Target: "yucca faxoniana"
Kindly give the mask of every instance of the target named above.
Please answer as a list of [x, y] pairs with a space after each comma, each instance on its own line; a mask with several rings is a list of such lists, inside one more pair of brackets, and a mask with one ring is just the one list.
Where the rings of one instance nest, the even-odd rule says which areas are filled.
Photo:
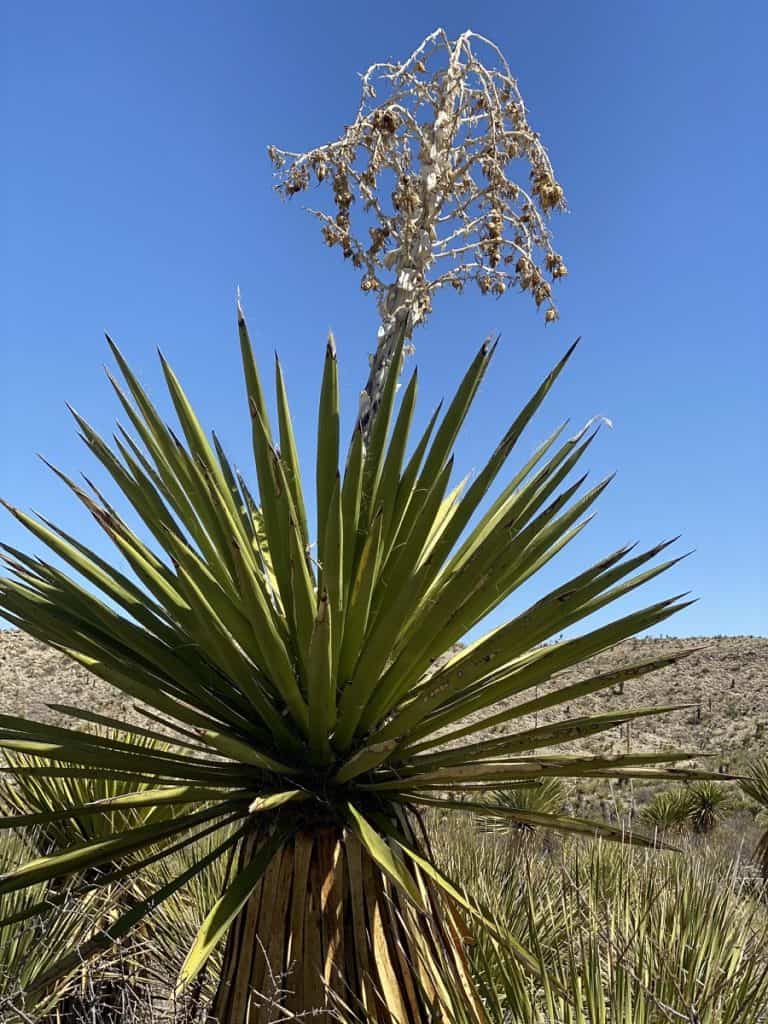
[[[667, 544], [637, 554], [626, 546], [575, 576], [429, 673], [430, 666], [580, 532], [607, 480], [580, 494], [584, 478], [565, 482], [595, 437], [587, 428], [563, 442], [561, 426], [536, 450], [483, 513], [480, 506], [517, 441], [568, 360], [572, 346], [516, 417], [490, 458], [465, 491], [451, 490], [452, 448], [494, 351], [487, 343], [479, 350], [442, 417], [437, 409], [412, 451], [407, 447], [418, 387], [415, 372], [396, 403], [398, 353], [367, 446], [357, 429], [339, 472], [339, 396], [335, 347], [327, 345], [320, 397], [316, 476], [317, 542], [313, 547], [285, 387], [277, 363], [277, 438], [272, 431], [260, 376], [241, 310], [238, 322], [253, 441], [257, 491], [230, 464], [215, 436], [211, 445], [172, 369], [160, 358], [184, 441], [166, 425], [114, 343], [109, 342], [126, 384], [110, 379], [136, 434], [120, 428], [112, 447], [74, 412], [83, 439], [114, 480], [157, 543], [145, 543], [95, 487], [91, 494], [55, 469], [112, 540], [129, 566], [124, 573], [48, 520], [8, 507], [15, 517], [86, 581], [83, 585], [53, 564], [6, 547], [11, 576], [2, 582], [0, 606], [11, 623], [58, 649], [142, 705], [173, 732], [174, 749], [147, 753], [136, 726], [112, 721], [137, 739], [121, 741], [8, 716], [0, 717], [0, 747], [64, 761], [64, 768], [28, 768], [29, 774], [133, 780], [136, 794], [52, 813], [51, 818], [151, 805], [174, 806], [175, 816], [67, 847], [1, 876], [0, 894], [130, 857], [124, 874], [204, 833], [221, 830], [222, 840], [200, 861], [125, 912], [105, 934], [67, 955], [38, 984], [125, 934], [218, 856], [239, 850], [229, 887], [207, 916], [181, 970], [181, 988], [195, 978], [214, 947], [229, 934], [215, 1012], [221, 1024], [269, 1019], [266, 978], [285, 978], [285, 1010], [319, 1008], [329, 997], [380, 1020], [423, 1021], [450, 1014], [450, 993], [462, 992], [478, 1019], [482, 1012], [467, 981], [458, 914], [478, 913], [432, 865], [418, 828], [418, 809], [433, 806], [479, 811], [478, 793], [556, 776], [659, 779], [706, 774], [668, 766], [692, 755], [686, 751], [612, 756], [540, 752], [667, 708], [644, 708], [515, 729], [515, 720], [670, 665], [680, 654], [602, 674], [537, 695], [536, 687], [599, 651], [662, 621], [687, 604], [683, 596], [662, 601], [570, 639], [544, 643], [670, 567], [677, 559], [648, 567]], [[544, 813], [540, 824], [564, 831], [622, 839], [622, 832], [604, 824]], [[508, 733], [489, 740], [482, 731], [504, 724]], [[537, 961], [515, 946], [517, 955], [534, 969]]]
[[[53, 897], [48, 884], [44, 882], [0, 895], [0, 1019], [6, 1024], [24, 1024], [29, 1021], [49, 1021], [62, 1002], [72, 998], [78, 986], [72, 972], [59, 975], [56, 981], [44, 990], [30, 991], [36, 976], [59, 960], [62, 948], [68, 948], [86, 941], [93, 917], [104, 914], [106, 901], [102, 892], [91, 891], [76, 902], [71, 880], [64, 884], [56, 895], [56, 913], [41, 922], [36, 919], [41, 907], [47, 906]], [[0, 870], [5, 873], [26, 861], [36, 852], [25, 835], [12, 831], [2, 836], [0, 843]], [[104, 975], [112, 971], [113, 964], [105, 964]]]
[[687, 793], [688, 819], [694, 832], [705, 835], [714, 831], [724, 818], [732, 798], [728, 791], [722, 786], [717, 784], [712, 780], [702, 780], [689, 787]]
[[[173, 808], [152, 806], [120, 808], [119, 800], [111, 813], [76, 816], [62, 814], [71, 808], [88, 803], [113, 800], [124, 795], [133, 796], [149, 788], [151, 783], [137, 783], [131, 778], [97, 777], [67, 777], [66, 773], [48, 775], [44, 769], [63, 768], [67, 763], [31, 754], [17, 753], [6, 750], [5, 759], [9, 771], [0, 778], [0, 822], [6, 827], [20, 816], [25, 817], [33, 825], [32, 818], [37, 818], [37, 825], [28, 837], [41, 855], [74, 843], [109, 838], [114, 832], [137, 826], [173, 814]], [[149, 755], [170, 750], [169, 737], [147, 730], [150, 735], [102, 728], [95, 735], [110, 742], [128, 741]], [[60, 713], [75, 710], [62, 705], [48, 705]], [[88, 716], [95, 725], [101, 717], [97, 712]], [[28, 769], [38, 769], [34, 774]]]

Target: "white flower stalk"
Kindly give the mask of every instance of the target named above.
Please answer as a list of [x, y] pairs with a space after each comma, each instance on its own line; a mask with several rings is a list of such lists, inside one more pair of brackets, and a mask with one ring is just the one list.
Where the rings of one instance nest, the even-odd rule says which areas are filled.
[[[361, 396], [360, 423], [366, 435], [379, 403], [387, 370], [400, 337], [410, 340], [414, 327], [423, 321], [432, 308], [433, 294], [447, 285], [461, 291], [473, 281], [483, 294], [501, 295], [515, 287], [529, 292], [549, 323], [557, 317], [549, 283], [568, 273], [561, 257], [553, 250], [547, 217], [554, 210], [565, 210], [564, 194], [537, 133], [530, 126], [520, 91], [500, 50], [487, 39], [468, 30], [452, 42], [441, 28], [428, 36], [403, 63], [375, 63], [362, 76], [362, 96], [357, 115], [339, 139], [301, 154], [268, 147], [279, 181], [277, 188], [286, 198], [307, 190], [313, 182], [331, 181], [335, 211], [309, 210], [322, 221], [324, 238], [362, 271], [361, 288], [377, 294], [381, 321], [367, 385]], [[357, 200], [354, 229], [351, 209]]]

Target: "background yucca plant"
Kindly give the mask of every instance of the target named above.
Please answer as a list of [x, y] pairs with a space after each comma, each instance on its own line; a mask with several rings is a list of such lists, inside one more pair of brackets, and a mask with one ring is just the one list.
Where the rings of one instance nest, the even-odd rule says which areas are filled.
[[[149, 784], [105, 776], [82, 778], [45, 774], [46, 770], [61, 769], [64, 764], [43, 757], [6, 751], [5, 758], [10, 771], [8, 776], [0, 780], [0, 810], [4, 816], [0, 821], [5, 827], [21, 819], [27, 823], [29, 840], [39, 855], [44, 856], [71, 845], [108, 839], [117, 833], [168, 817], [174, 808], [154, 804], [77, 817], [69, 814], [70, 808], [112, 801], [126, 794], [133, 796], [148, 788]], [[118, 964], [107, 951], [101, 960], [84, 967], [79, 983], [63, 993], [47, 1019], [53, 1024], [77, 1024], [88, 1019], [93, 1008], [97, 1008], [99, 1024], [123, 1024], [129, 1005], [136, 1006], [145, 996], [137, 969], [139, 958], [132, 956], [130, 947], [123, 946]], [[76, 913], [78, 898], [99, 887], [102, 912], [99, 916], [91, 908], [87, 919], [80, 922], [79, 941], [84, 942], [103, 929], [121, 909], [126, 911], [142, 893], [141, 880], [121, 881], [121, 871], [111, 884], [105, 876], [120, 866], [102, 863], [84, 871], [74, 881], [67, 879], [59, 892], [52, 882], [46, 893], [47, 902], [65, 908], [55, 913], [71, 916]], [[161, 734], [132, 735], [100, 727], [97, 736], [118, 742], [132, 739], [148, 753], [170, 749]], [[101, 716], [83, 713], [97, 724]], [[70, 710], [56, 705], [57, 710]]]
[[[11, 576], [1, 583], [0, 606], [11, 623], [59, 649], [141, 704], [172, 734], [171, 749], [147, 751], [140, 728], [111, 720], [131, 737], [124, 740], [2, 716], [0, 747], [64, 763], [24, 769], [31, 777], [127, 780], [130, 793], [45, 814], [45, 822], [145, 807], [171, 807], [175, 814], [71, 844], [1, 875], [0, 895], [119, 861], [125, 878], [205, 835], [218, 837], [203, 856], [166, 880], [37, 980], [40, 986], [122, 937], [216, 861], [238, 850], [231, 878], [195, 936], [180, 972], [180, 990], [196, 978], [218, 943], [228, 935], [213, 1012], [221, 1024], [262, 1021], [276, 1011], [265, 979], [282, 978], [281, 1013], [344, 1005], [377, 1021], [420, 1021], [484, 1015], [468, 977], [459, 912], [481, 915], [433, 865], [418, 825], [424, 807], [478, 811], [481, 791], [563, 776], [658, 779], [703, 774], [667, 766], [691, 755], [686, 751], [594, 755], [545, 751], [664, 709], [652, 708], [573, 718], [532, 728], [519, 719], [666, 666], [680, 654], [539, 692], [536, 688], [564, 670], [686, 606], [681, 596], [659, 602], [568, 640], [547, 641], [675, 564], [648, 565], [666, 543], [638, 554], [622, 547], [429, 671], [437, 659], [580, 533], [607, 480], [580, 494], [584, 478], [567, 480], [595, 437], [586, 429], [563, 442], [560, 427], [523, 464], [484, 512], [480, 506], [524, 429], [569, 359], [572, 347], [519, 413], [469, 488], [451, 490], [452, 448], [494, 351], [484, 343], [443, 414], [436, 410], [411, 451], [408, 442], [416, 401], [415, 373], [395, 404], [402, 338], [367, 443], [357, 428], [340, 472], [338, 379], [335, 348], [328, 344], [320, 394], [313, 540], [282, 372], [276, 367], [277, 431], [274, 435], [244, 317], [238, 319], [258, 491], [232, 468], [217, 440], [207, 437], [170, 366], [160, 359], [184, 440], [163, 420], [116, 346], [109, 341], [126, 386], [109, 377], [136, 434], [121, 428], [111, 447], [75, 412], [82, 437], [130, 503], [154, 542], [145, 542], [95, 487], [88, 493], [58, 469], [54, 470], [99, 523], [128, 564], [123, 572], [53, 523], [8, 506], [13, 515], [86, 582], [79, 582], [52, 563], [6, 547]], [[625, 839], [619, 828], [544, 812], [538, 823], [567, 832]], [[539, 963], [508, 935], [504, 941], [531, 970]], [[42, 824], [37, 814], [17, 816], [14, 826]], [[507, 732], [488, 740], [483, 730], [501, 724]]]
[[[87, 938], [92, 914], [104, 911], [101, 894], [93, 892], [77, 901], [70, 885], [56, 893], [56, 913], [47, 915], [44, 921], [39, 916], [53, 897], [49, 884], [42, 882], [35, 885], [0, 895], [0, 996], [0, 1020], [13, 1024], [44, 1020], [66, 999], [75, 997], [83, 980], [76, 969], [59, 976], [45, 991], [31, 989], [36, 976], [60, 959], [62, 948], [71, 948]], [[0, 869], [5, 874], [28, 861], [35, 851], [26, 837], [12, 831], [4, 835], [0, 844]]]
[[[764, 810], [768, 812], [768, 755], [754, 761], [750, 764], [747, 778], [741, 782], [743, 790], [751, 797], [760, 804]], [[768, 828], [766, 828], [755, 849], [755, 859], [759, 865], [764, 879], [768, 882]]]
[[653, 797], [642, 809], [640, 813], [640, 820], [647, 829], [656, 829], [660, 834], [670, 829], [682, 829], [689, 822], [691, 811], [691, 804], [690, 795], [687, 789], [682, 787], [671, 787], [656, 793]]
[[688, 809], [688, 817], [694, 832], [701, 834], [708, 834], [718, 827], [724, 818], [730, 802], [730, 795], [727, 789], [711, 780], [701, 780], [688, 787], [687, 795]]
[[[77, 817], [68, 813], [72, 807], [112, 800], [125, 795], [139, 793], [149, 788], [149, 783], [137, 783], [132, 779], [113, 778], [107, 774], [90, 777], [71, 777], [64, 762], [29, 754], [17, 753], [7, 750], [4, 755], [8, 771], [0, 780], [0, 809], [4, 826], [23, 818], [30, 825], [36, 825], [28, 834], [41, 856], [69, 844], [108, 838], [116, 832], [147, 823], [151, 819], [169, 816], [169, 808], [150, 803], [121, 810], [118, 799], [114, 810]], [[158, 734], [158, 738], [111, 729], [99, 729], [94, 735], [109, 742], [132, 742], [148, 754], [170, 750], [170, 745]], [[77, 710], [51, 705], [66, 712]], [[48, 773], [61, 768], [62, 774]]]
[[[538, 780], [532, 785], [506, 789], [494, 790], [486, 800], [487, 810], [478, 816], [478, 823], [483, 830], [508, 834], [516, 831], [523, 834], [528, 834], [534, 831], [540, 823], [538, 816], [542, 814], [549, 816], [543, 820], [547, 823], [552, 816], [558, 816], [562, 814], [566, 801], [566, 789], [561, 779], [552, 777]], [[515, 817], [511, 818], [507, 812], [515, 812]], [[496, 814], [497, 808], [502, 813]]]

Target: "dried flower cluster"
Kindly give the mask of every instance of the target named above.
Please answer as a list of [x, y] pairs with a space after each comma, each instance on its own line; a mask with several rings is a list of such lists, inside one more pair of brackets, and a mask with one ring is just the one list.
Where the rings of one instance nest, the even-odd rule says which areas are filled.
[[[565, 209], [565, 198], [538, 134], [530, 127], [519, 89], [500, 50], [486, 38], [468, 31], [452, 42], [441, 28], [426, 38], [404, 63], [375, 63], [362, 77], [362, 98], [355, 120], [336, 141], [301, 154], [268, 147], [279, 181], [277, 189], [288, 198], [328, 179], [332, 184], [335, 212], [310, 211], [321, 220], [324, 239], [361, 270], [361, 288], [377, 294], [382, 324], [360, 413], [363, 420], [376, 410], [376, 379], [381, 380], [398, 337], [409, 338], [414, 327], [430, 312], [434, 292], [448, 285], [460, 291], [473, 281], [483, 294], [502, 295], [514, 286], [529, 292], [549, 323], [558, 316], [551, 296], [551, 282], [568, 273], [561, 257], [553, 250], [547, 220], [552, 211]], [[475, 54], [480, 49], [488, 64]]]

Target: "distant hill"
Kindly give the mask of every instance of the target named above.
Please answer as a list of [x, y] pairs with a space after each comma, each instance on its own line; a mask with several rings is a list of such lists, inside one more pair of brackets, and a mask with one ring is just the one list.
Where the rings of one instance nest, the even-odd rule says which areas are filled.
[[[708, 763], [726, 763], [733, 772], [749, 756], [768, 749], [768, 637], [734, 637], [664, 638], [631, 639], [590, 660], [578, 669], [560, 674], [557, 685], [637, 662], [651, 660], [682, 649], [700, 648], [680, 663], [626, 684], [623, 695], [609, 691], [572, 703], [567, 712], [568, 717], [634, 707], [689, 703], [695, 708], [633, 723], [629, 741], [634, 749], [671, 749], [705, 751], [714, 755]], [[45, 706], [49, 703], [66, 703], [117, 717], [139, 719], [132, 701], [93, 677], [64, 656], [14, 630], [0, 631], [0, 712], [64, 725], [68, 721]], [[626, 750], [627, 731], [616, 729], [583, 743], [591, 751]], [[541, 714], [539, 725], [567, 716], [563, 707]]]
[[[768, 749], [768, 637], [730, 637], [652, 638], [630, 639], [568, 671], [561, 673], [554, 683], [540, 689], [542, 693], [553, 686], [560, 687], [588, 677], [693, 648], [697, 650], [678, 663], [626, 683], [622, 692], [610, 689], [540, 714], [538, 724], [579, 716], [631, 708], [691, 704], [691, 709], [634, 721], [628, 738], [632, 748], [653, 750], [670, 749], [700, 751], [714, 755], [706, 761], [729, 764], [731, 772], [748, 757]], [[627, 750], [627, 728], [615, 729], [583, 741], [583, 747], [594, 752]], [[517, 720], [515, 727], [535, 725], [531, 718]], [[508, 703], [520, 703], [532, 695], [528, 693]], [[492, 730], [502, 732], [506, 725]]]

